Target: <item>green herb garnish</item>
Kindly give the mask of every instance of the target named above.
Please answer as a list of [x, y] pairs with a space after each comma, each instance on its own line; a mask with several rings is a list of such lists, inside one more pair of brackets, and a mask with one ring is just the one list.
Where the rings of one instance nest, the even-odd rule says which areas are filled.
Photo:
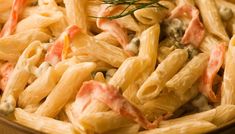
[[159, 3], [159, 0], [148, 0], [144, 1], [138, 0], [103, 0], [102, 3], [103, 4], [110, 4], [110, 6], [108, 8], [110, 7], [122, 5], [125, 6], [124, 10], [119, 14], [118, 15], [102, 17], [90, 16], [91, 17], [95, 18], [99, 18], [112, 19], [110, 20], [115, 19], [121, 18], [126, 16], [131, 15], [136, 11], [140, 9], [152, 7], [161, 8], [167, 9], [168, 8], [164, 6]]

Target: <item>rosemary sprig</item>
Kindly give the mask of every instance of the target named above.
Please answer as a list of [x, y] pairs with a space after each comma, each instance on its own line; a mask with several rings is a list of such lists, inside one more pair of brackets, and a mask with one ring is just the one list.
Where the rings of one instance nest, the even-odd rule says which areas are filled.
[[[159, 8], [163, 8], [167, 9], [168, 8], [164, 6], [159, 3], [159, 0], [148, 0], [144, 1], [138, 0], [103, 0], [102, 3], [103, 4], [110, 4], [112, 5], [107, 8], [114, 6], [122, 5], [126, 6], [122, 12], [120, 14], [112, 16], [108, 16], [102, 17], [103, 16], [98, 17], [94, 16], [91, 16], [89, 17], [98, 18], [112, 19], [110, 20], [115, 19], [116, 19], [124, 17], [128, 15], [132, 15], [135, 11], [145, 8], [154, 7]], [[128, 10], [131, 6], [135, 6], [129, 10]]]

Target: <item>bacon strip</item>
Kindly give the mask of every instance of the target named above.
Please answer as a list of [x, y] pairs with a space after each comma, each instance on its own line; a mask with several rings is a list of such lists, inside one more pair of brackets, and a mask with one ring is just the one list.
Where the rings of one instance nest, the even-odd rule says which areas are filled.
[[203, 76], [199, 87], [199, 91], [204, 95], [208, 97], [212, 102], [217, 102], [219, 101], [219, 97], [214, 94], [212, 87], [213, 81], [217, 73], [221, 67], [224, 61], [225, 55], [225, 51], [226, 53], [225, 47], [226, 43], [222, 43], [218, 45], [213, 49], [212, 49], [210, 57], [207, 68]]
[[3, 37], [10, 35], [15, 31], [17, 23], [21, 14], [22, 14], [26, 4], [27, 0], [14, 0], [13, 3], [11, 12], [9, 17], [2, 30], [0, 34], [0, 38]]
[[69, 48], [70, 41], [75, 37], [75, 35], [81, 31], [76, 25], [71, 25], [73, 26], [68, 27], [60, 36], [48, 50], [46, 55], [45, 60], [46, 61], [53, 65], [54, 65], [60, 61], [62, 60], [63, 54], [65, 54], [66, 53], [68, 48]]
[[[111, 35], [115, 37], [122, 46], [124, 48], [125, 48], [129, 41], [127, 33], [116, 20], [111, 20], [104, 18], [98, 18], [96, 23], [97, 23], [98, 28], [99, 28], [110, 33]], [[120, 10], [122, 8], [119, 6], [114, 7], [111, 11], [109, 5], [105, 4], [107, 5], [101, 5], [101, 8], [98, 14], [99, 17], [107, 17]]]
[[5, 63], [5, 64], [1, 66], [0, 70], [0, 74], [2, 78], [1, 79], [0, 83], [1, 85], [1, 89], [4, 91], [5, 88], [10, 76], [12, 73], [14, 69], [14, 64], [13, 64], [9, 62]]
[[77, 95], [76, 99], [76, 103], [79, 108], [80, 109], [76, 109], [76, 112], [81, 113], [82, 113], [93, 99], [95, 99], [105, 104], [114, 111], [122, 115], [123, 116], [128, 118], [140, 124], [143, 128], [148, 129], [156, 127], [156, 124], [154, 123], [149, 122], [140, 111], [139, 109], [138, 109], [130, 103], [121, 95], [117, 89], [110, 85], [108, 85], [95, 81], [90, 81], [88, 82], [84, 82]]
[[186, 44], [190, 44], [190, 43], [194, 45], [195, 47], [199, 47], [200, 44], [203, 39], [205, 34], [205, 30], [203, 25], [200, 21], [199, 16], [199, 11], [194, 7], [190, 5], [185, 4], [176, 8], [171, 12], [171, 16], [168, 18], [172, 19], [173, 18], [185, 16], [185, 14], [189, 16], [186, 16], [191, 19], [183, 37], [181, 41], [181, 43]]

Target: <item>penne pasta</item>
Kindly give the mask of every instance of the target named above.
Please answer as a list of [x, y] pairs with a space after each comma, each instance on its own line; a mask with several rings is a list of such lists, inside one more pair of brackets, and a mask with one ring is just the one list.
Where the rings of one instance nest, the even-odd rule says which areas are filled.
[[106, 80], [102, 72], [97, 72], [95, 75], [94, 80], [102, 82], [104, 82], [105, 84]]
[[160, 94], [157, 98], [146, 102], [139, 107], [140, 109], [145, 115], [149, 120], [154, 120], [166, 114], [172, 114], [177, 109], [193, 98], [198, 94], [198, 83], [194, 84], [190, 90], [189, 90], [184, 94], [180, 97], [173, 92], [164, 93]]
[[148, 78], [143, 84], [138, 91], [137, 96], [140, 100], [150, 100], [158, 96], [165, 86], [165, 83], [173, 77], [180, 69], [186, 62], [188, 58], [188, 54], [186, 50], [178, 49], [177, 49], [171, 53], [167, 58], [160, 63], [156, 69]]
[[214, 132], [215, 129], [223, 127], [235, 119], [235, 80], [233, 47], [235, 43], [235, 2], [231, 0], [0, 0], [0, 106], [0, 113], [14, 121], [32, 129], [38, 130], [43, 133], [62, 134], [147, 134], [169, 133], [175, 134]]
[[153, 134], [151, 133], [163, 134], [167, 133], [168, 134], [174, 134], [176, 132], [179, 134], [191, 133], [194, 134], [201, 133], [205, 133], [218, 127], [215, 126], [215, 125], [209, 122], [205, 121], [187, 121], [189, 122], [185, 122], [178, 124], [174, 125], [163, 128], [158, 128], [151, 130], [144, 131], [139, 133], [140, 134]]
[[141, 127], [137, 124], [132, 124], [134, 125], [129, 125], [129, 126], [116, 129], [112, 130], [109, 131], [104, 133], [105, 134], [111, 134], [109, 133], [116, 134], [125, 134], [123, 133], [128, 134], [137, 134], [140, 128]]
[[55, 86], [57, 82], [59, 79], [55, 71], [52, 67], [51, 67], [47, 69], [45, 73], [44, 73], [30, 85], [21, 93], [19, 97], [18, 104], [19, 106], [24, 108], [25, 107], [28, 105], [37, 104], [49, 94]]
[[212, 49], [217, 46], [220, 42], [216, 37], [211, 34], [206, 34], [206, 35], [203, 40], [199, 47], [200, 50], [204, 53], [210, 54]]
[[[82, 83], [89, 75], [95, 68], [96, 65], [95, 64], [91, 62], [86, 62], [88, 63], [81, 63], [76, 65], [76, 64], [70, 67], [65, 71], [57, 85], [55, 87], [52, 91], [48, 96], [45, 101], [38, 109], [35, 113], [39, 115], [51, 117], [55, 117], [65, 105], [69, 100], [75, 96], [77, 90], [81, 85]], [[71, 86], [66, 86], [69, 85]]]
[[[121, 49], [112, 45], [106, 43], [106, 42], [99, 41], [95, 41], [91, 44], [89, 44], [88, 49], [89, 47], [88, 53], [96, 58], [109, 64], [115, 67], [119, 67], [127, 58], [127, 56], [125, 52]], [[102, 53], [102, 52], [106, 52], [107, 53]]]
[[230, 120], [234, 119], [235, 114], [234, 113], [235, 108], [234, 105], [223, 105], [215, 108], [214, 109], [203, 112], [190, 115], [185, 116], [175, 119], [174, 119], [163, 121], [160, 123], [160, 127], [167, 127], [172, 125], [176, 125], [181, 123], [189, 121], [202, 120], [210, 122], [218, 126], [220, 126], [227, 122], [232, 121]]
[[206, 28], [211, 34], [215, 35], [224, 41], [229, 41], [229, 39], [224, 26], [219, 15], [218, 9], [217, 9], [216, 5], [215, 0], [195, 0], [197, 5], [199, 8], [200, 12], [202, 16], [203, 21]]
[[21, 32], [25, 30], [25, 28], [28, 29], [42, 28], [46, 28], [50, 25], [60, 20], [61, 18], [62, 20], [63, 14], [61, 12], [57, 11], [57, 12], [48, 11], [44, 11], [42, 12], [41, 12], [37, 14], [33, 14], [30, 16], [24, 19], [19, 22], [16, 28], [16, 33], [17, 33]]
[[94, 37], [97, 41], [98, 40], [106, 42], [115, 46], [118, 46], [119, 44], [115, 37], [114, 37], [108, 32], [103, 32], [99, 34]]
[[150, 25], [151, 25], [162, 22], [164, 18], [168, 15], [175, 6], [174, 3], [173, 3], [169, 1], [160, 1], [159, 3], [168, 8], [157, 9], [155, 8], [147, 8], [138, 10], [134, 12], [134, 14], [137, 20], [143, 24]]
[[181, 96], [183, 94], [192, 87], [192, 86], [198, 79], [203, 73], [205, 70], [207, 65], [208, 59], [208, 55], [202, 53], [196, 56], [183, 67], [175, 76], [166, 83], [166, 87], [170, 90], [175, 92], [178, 96]]
[[113, 87], [121, 88], [122, 91], [126, 91], [124, 90], [128, 87], [129, 83], [133, 82], [138, 75], [142, 72], [142, 67], [144, 66], [144, 62], [141, 58], [137, 57], [130, 57], [132, 58], [127, 58], [122, 64], [113, 76], [108, 82], [109, 84], [115, 86]]
[[19, 108], [17, 108], [14, 115], [15, 115], [17, 122], [19, 122], [28, 127], [35, 129], [39, 131], [41, 131], [45, 133], [64, 134], [74, 134], [79, 133], [73, 128], [72, 124], [57, 120], [51, 118], [45, 117], [30, 113], [26, 112], [23, 110]]
[[86, 12], [87, 1], [81, 0], [64, 0], [65, 8], [66, 8], [66, 12], [68, 19], [70, 25], [76, 25], [81, 28], [82, 28], [82, 29], [85, 33], [89, 27], [87, 21], [87, 16], [85, 10]]
[[25, 86], [26, 86], [31, 74], [30, 70], [37, 65], [42, 55], [42, 50], [41, 44], [39, 41], [35, 41], [28, 46], [20, 57], [17, 63], [15, 68], [12, 73], [7, 83], [6, 88], [1, 99], [0, 110], [1, 112], [6, 114], [12, 112], [14, 109], [16, 105], [16, 102], [20, 93], [24, 90]]
[[[82, 125], [86, 128], [85, 129], [93, 130], [95, 132], [99, 133], [103, 133], [111, 130], [116, 129], [127, 126], [128, 126], [133, 123], [131, 122], [125, 118], [114, 112], [110, 111], [106, 112], [99, 112], [91, 114], [88, 114], [81, 116], [79, 120], [81, 124]], [[111, 119], [113, 120], [110, 120]]]
[[20, 56], [21, 54], [24, 50], [26, 48], [30, 45], [29, 44], [36, 40], [38, 40], [44, 42], [49, 40], [50, 36], [41, 29], [34, 29], [23, 32], [17, 33], [17, 34], [2, 38], [0, 38], [0, 59], [6, 61], [16, 62]]
[[234, 73], [232, 68], [233, 68], [235, 64], [233, 58], [234, 56], [235, 36], [233, 36], [230, 41], [229, 46], [226, 57], [225, 66], [224, 76], [223, 81], [222, 91], [221, 98], [221, 103], [222, 105], [227, 104], [235, 104], [235, 100], [234, 96], [235, 92], [235, 89], [233, 85], [234, 82], [232, 81], [235, 81], [235, 78]]
[[158, 45], [160, 33], [160, 28], [159, 24], [156, 24], [147, 29], [141, 34], [140, 41], [140, 45], [138, 57], [146, 58], [145, 62], [147, 63], [143, 64], [146, 66], [143, 68], [151, 66], [151, 71], [153, 71], [156, 63], [158, 53]]

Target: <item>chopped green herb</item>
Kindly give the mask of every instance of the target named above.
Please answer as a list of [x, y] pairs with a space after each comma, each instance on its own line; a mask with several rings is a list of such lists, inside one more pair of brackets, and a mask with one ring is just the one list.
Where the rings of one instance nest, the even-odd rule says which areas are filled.
[[109, 19], [113, 20], [111, 19], [116, 19], [124, 17], [128, 15], [131, 15], [136, 11], [140, 9], [152, 7], [160, 8], [164, 8], [166, 9], [168, 8], [164, 6], [159, 3], [159, 0], [148, 0], [144, 1], [138, 0], [103, 0], [102, 3], [103, 4], [110, 4], [112, 5], [108, 7], [116, 6], [121, 5], [122, 5], [126, 6], [123, 11], [119, 14], [118, 15], [102, 17], [103, 16], [91, 16], [89, 17], [98, 18], [104, 18]]

